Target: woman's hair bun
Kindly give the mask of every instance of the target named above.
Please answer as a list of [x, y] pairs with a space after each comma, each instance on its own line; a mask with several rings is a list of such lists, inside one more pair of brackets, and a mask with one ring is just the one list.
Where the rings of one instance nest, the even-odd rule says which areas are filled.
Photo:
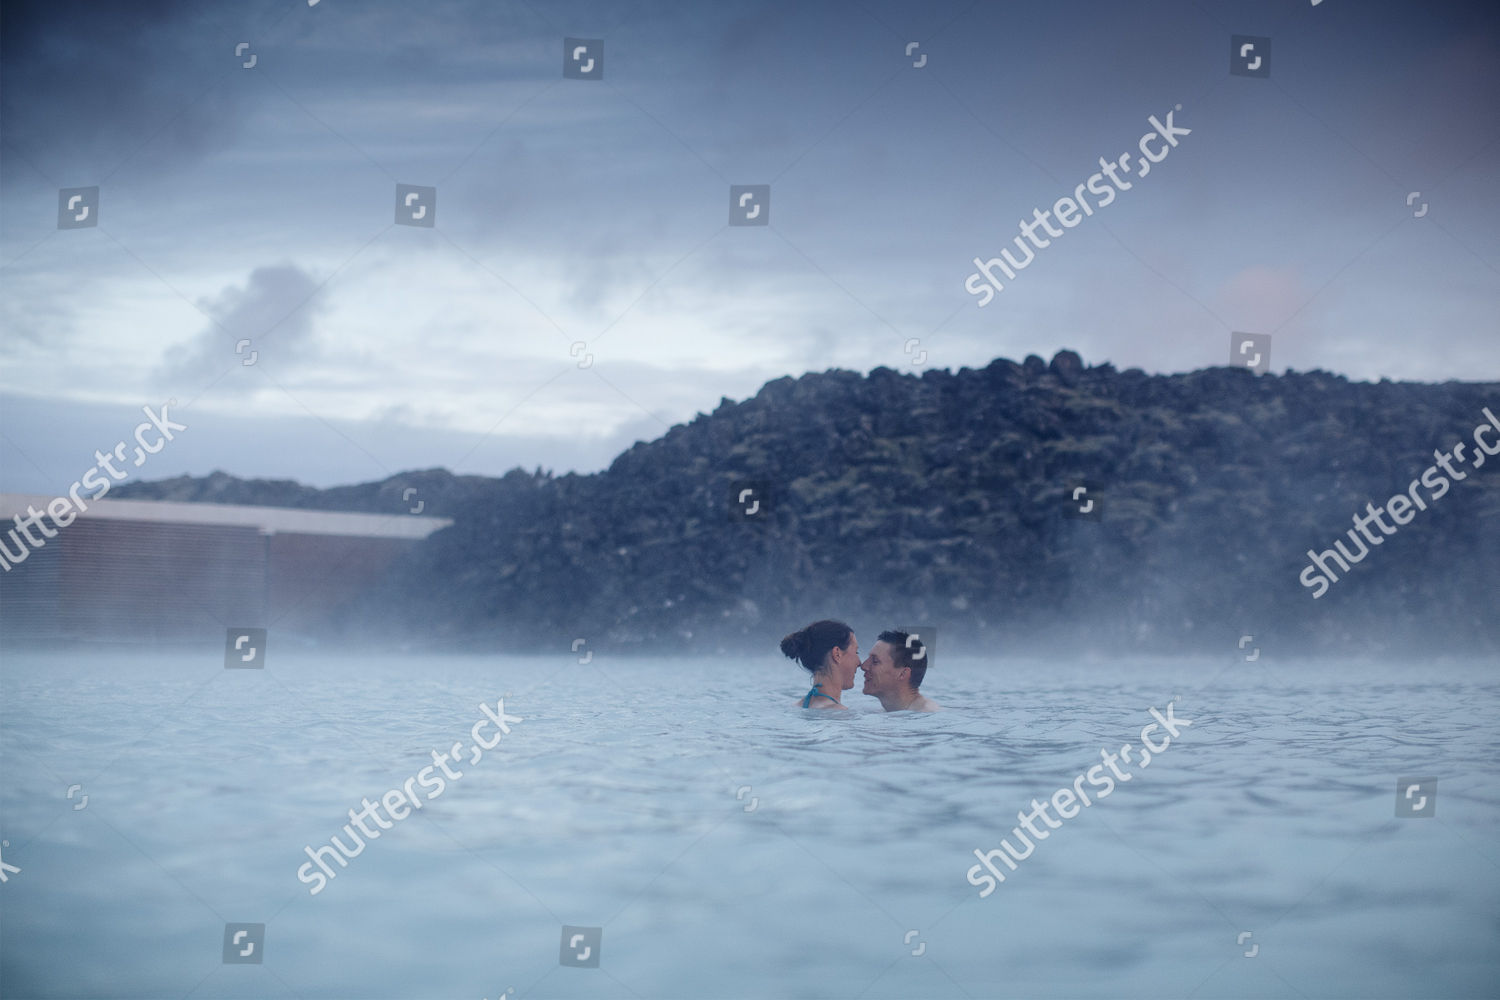
[[781, 642], [780, 649], [788, 658], [796, 660], [811, 673], [816, 673], [823, 665], [829, 651], [835, 647], [846, 648], [851, 639], [852, 631], [848, 625], [840, 621], [826, 619], [815, 622], [804, 628], [787, 635]]

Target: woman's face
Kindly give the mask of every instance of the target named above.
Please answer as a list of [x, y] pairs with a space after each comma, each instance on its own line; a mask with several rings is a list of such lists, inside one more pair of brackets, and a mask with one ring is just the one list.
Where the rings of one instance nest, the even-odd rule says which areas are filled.
[[832, 673], [842, 690], [852, 689], [860, 663], [857, 637], [852, 631], [848, 643], [845, 647], [835, 647], [829, 652], [832, 663]]

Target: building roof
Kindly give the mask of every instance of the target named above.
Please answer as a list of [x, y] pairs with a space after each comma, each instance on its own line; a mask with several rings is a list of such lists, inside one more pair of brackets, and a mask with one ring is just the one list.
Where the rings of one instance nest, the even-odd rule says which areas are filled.
[[[81, 519], [132, 521], [166, 524], [254, 527], [266, 534], [289, 533], [403, 539], [422, 539], [452, 523], [452, 519], [400, 514], [393, 515], [193, 502], [85, 499], [86, 509], [80, 513], [69, 498], [69, 507]], [[47, 507], [55, 498], [43, 495], [0, 493], [0, 517], [7, 521], [16, 516], [26, 517], [28, 505], [45, 514]]]

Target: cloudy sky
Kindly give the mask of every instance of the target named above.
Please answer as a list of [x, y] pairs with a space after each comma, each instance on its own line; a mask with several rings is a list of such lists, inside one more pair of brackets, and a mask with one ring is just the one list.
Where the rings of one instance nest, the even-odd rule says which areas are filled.
[[[5, 3], [0, 118], [0, 490], [59, 494], [166, 399], [185, 431], [133, 477], [228, 472], [329, 486], [435, 466], [489, 475], [514, 467], [597, 470], [622, 448], [783, 375], [837, 368], [958, 368], [1072, 347], [1088, 361], [1169, 373], [1228, 363], [1232, 331], [1270, 334], [1272, 370], [1330, 369], [1356, 379], [1500, 379], [1500, 198], [1500, 34], [1492, 4], [1414, 1], [687, 3], [318, 0], [92, 3]], [[1017, 235], [1122, 153], [1130, 153], [1112, 202], [1098, 197], [983, 306], [965, 280]], [[733, 185], [770, 185], [760, 225], [730, 225]], [[424, 225], [398, 225], [398, 184], [437, 189]], [[1172, 112], [1175, 144], [1140, 177], [1139, 139]], [[568, 38], [602, 40], [590, 76], [565, 79]], [[1268, 76], [1231, 73], [1235, 35], [1269, 38], [1243, 58]], [[68, 209], [60, 190], [98, 187]]]

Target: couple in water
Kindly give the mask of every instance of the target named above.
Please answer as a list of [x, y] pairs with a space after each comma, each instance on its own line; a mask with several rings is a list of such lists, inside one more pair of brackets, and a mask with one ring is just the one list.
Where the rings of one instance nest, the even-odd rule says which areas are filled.
[[847, 710], [840, 700], [841, 691], [852, 688], [857, 671], [864, 671], [863, 693], [878, 698], [887, 712], [906, 710], [925, 712], [937, 711], [940, 706], [918, 692], [927, 668], [927, 649], [920, 639], [903, 631], [882, 631], [868, 658], [861, 663], [857, 639], [851, 627], [842, 622], [822, 619], [782, 639], [780, 649], [787, 657], [796, 660], [812, 674], [813, 687], [800, 702], [802, 708]]

